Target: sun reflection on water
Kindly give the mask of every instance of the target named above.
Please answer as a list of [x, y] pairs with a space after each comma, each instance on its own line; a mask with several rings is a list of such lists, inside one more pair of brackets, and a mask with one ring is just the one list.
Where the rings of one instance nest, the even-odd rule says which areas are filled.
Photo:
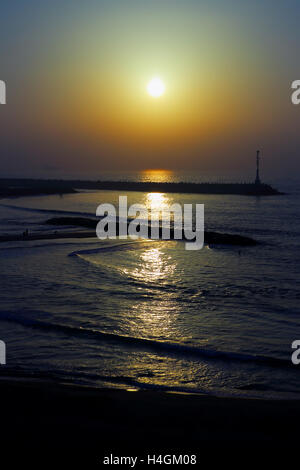
[[174, 173], [172, 170], [156, 169], [150, 169], [142, 171], [141, 170], [140, 176], [142, 181], [149, 182], [172, 182], [174, 178]]
[[152, 192], [154, 193], [149, 193], [146, 195], [146, 199], [145, 203], [148, 209], [157, 210], [161, 210], [168, 206], [169, 204], [169, 200], [164, 193], [156, 193]]
[[164, 193], [151, 192], [146, 194], [143, 202], [148, 210], [152, 220], [168, 220], [169, 209], [173, 202], [172, 198]]
[[138, 263], [136, 267], [132, 270], [131, 275], [136, 279], [140, 279], [147, 283], [151, 283], [159, 281], [164, 281], [169, 279], [174, 272], [176, 268], [176, 264], [171, 258], [171, 257], [164, 254], [161, 247], [152, 245], [151, 247], [145, 249], [140, 252], [140, 258]]
[[151, 309], [144, 303], [137, 304], [133, 307], [129, 325], [130, 326], [131, 334], [143, 338], [153, 338], [164, 341], [170, 339], [175, 340], [178, 333], [177, 328], [177, 321], [178, 311], [175, 305], [167, 304], [159, 301], [157, 302], [153, 302]]
[[172, 287], [176, 282], [176, 271], [177, 263], [171, 253], [166, 251], [165, 246], [165, 242], [150, 242], [148, 247], [146, 243], [139, 249], [132, 253], [135, 259], [130, 268], [127, 266], [122, 273], [128, 278], [135, 282], [137, 291], [142, 290], [147, 301], [143, 300], [137, 302], [131, 305], [130, 311], [126, 310], [126, 322], [130, 335], [147, 338], [157, 338], [161, 340], [171, 338], [176, 338], [178, 334], [176, 320], [178, 316], [180, 308]]

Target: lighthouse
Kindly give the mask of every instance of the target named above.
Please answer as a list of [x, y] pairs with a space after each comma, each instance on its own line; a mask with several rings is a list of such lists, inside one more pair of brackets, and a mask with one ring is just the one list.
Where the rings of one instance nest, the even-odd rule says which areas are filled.
[[256, 163], [256, 175], [255, 184], [259, 185], [260, 184], [261, 184], [259, 173], [260, 154], [260, 152], [261, 151], [257, 150]]

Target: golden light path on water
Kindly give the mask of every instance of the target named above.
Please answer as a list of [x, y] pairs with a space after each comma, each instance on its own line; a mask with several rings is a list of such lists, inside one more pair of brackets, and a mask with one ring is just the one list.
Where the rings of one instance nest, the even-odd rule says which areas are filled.
[[146, 207], [148, 211], [149, 217], [149, 226], [152, 221], [160, 221], [162, 225], [168, 227], [170, 223], [173, 224], [173, 213], [169, 210], [174, 202], [173, 197], [167, 194], [163, 193], [158, 193], [152, 192], [146, 194], [144, 198], [143, 203]]
[[166, 338], [177, 335], [176, 319], [178, 315], [179, 307], [171, 292], [163, 288], [164, 285], [172, 285], [176, 276], [177, 261], [166, 249], [166, 242], [154, 241], [138, 243], [136, 250], [130, 251], [131, 262], [125, 266], [120, 267], [123, 277], [125, 275], [128, 280], [136, 285], [137, 294], [140, 291], [153, 298], [151, 302], [142, 300], [134, 304], [129, 312], [126, 313], [126, 322], [132, 335], [147, 338]]
[[[139, 254], [135, 267], [127, 272], [127, 276], [146, 286], [146, 290], [149, 294], [150, 302], [142, 300], [132, 305], [129, 311], [124, 312], [124, 320], [129, 336], [143, 338], [174, 345], [189, 342], [192, 338], [182, 326], [183, 309], [184, 305], [180, 303], [174, 289], [180, 276], [178, 263], [176, 255], [177, 250], [174, 244], [174, 250], [168, 250], [168, 242], [149, 242], [149, 246], [145, 243], [142, 248], [138, 250]], [[138, 374], [141, 384], [152, 384], [154, 379], [156, 384], [173, 387], [191, 383], [195, 374], [201, 375], [206, 386], [210, 386], [210, 379], [205, 362], [196, 364], [189, 362], [187, 368], [185, 357], [172, 356], [172, 347], [170, 356], [156, 352], [154, 347], [154, 351], [147, 350], [147, 367], [145, 368], [138, 354], [128, 356], [128, 371]], [[145, 287], [139, 289], [145, 293]]]
[[[131, 317], [130, 326], [135, 335], [138, 329], [140, 337], [166, 337], [173, 336], [176, 331], [176, 321], [179, 309], [176, 300], [172, 298], [172, 293], [158, 291], [151, 303], [147, 302], [140, 302], [134, 305]], [[138, 259], [135, 266], [127, 275], [136, 281], [140, 282], [156, 290], [166, 284], [172, 284], [177, 265], [176, 260], [164, 251], [159, 242], [155, 243], [148, 247], [144, 245], [143, 249], [139, 251]]]
[[159, 246], [151, 246], [151, 247], [140, 250], [140, 258], [137, 263], [137, 265], [131, 273], [129, 274], [136, 279], [140, 279], [144, 282], [148, 284], [159, 281], [159, 282], [163, 282], [172, 276], [174, 272], [176, 267], [176, 263], [171, 257], [166, 255]]

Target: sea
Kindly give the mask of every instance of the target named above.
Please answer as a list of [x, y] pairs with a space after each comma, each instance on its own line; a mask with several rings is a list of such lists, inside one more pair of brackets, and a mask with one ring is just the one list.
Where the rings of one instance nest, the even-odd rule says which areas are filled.
[[[300, 366], [292, 363], [292, 342], [300, 339], [300, 280], [299, 251], [300, 229], [299, 205], [300, 199], [299, 181], [280, 179], [269, 182], [286, 194], [279, 196], [255, 197], [240, 196], [102, 191], [79, 191], [74, 194], [0, 199], [0, 235], [21, 233], [28, 229], [31, 234], [66, 231], [78, 232], [81, 228], [45, 225], [45, 221], [51, 217], [64, 216], [94, 217], [99, 203], [110, 203], [117, 206], [119, 195], [128, 195], [128, 204], [139, 203], [160, 207], [176, 203], [205, 204], [205, 229], [248, 236], [257, 240], [259, 245], [247, 247], [206, 245], [200, 250], [187, 251], [183, 240], [100, 240], [96, 238], [70, 238], [1, 242], [0, 247], [0, 339], [6, 343], [6, 365], [0, 365], [0, 376], [41, 380], [99, 388], [118, 388], [135, 391], [145, 389], [222, 396], [273, 399], [300, 399]], [[196, 173], [189, 175], [178, 172], [136, 173], [122, 175], [122, 179], [141, 181], [202, 181], [204, 177]], [[110, 174], [102, 178], [118, 180], [120, 176]]]

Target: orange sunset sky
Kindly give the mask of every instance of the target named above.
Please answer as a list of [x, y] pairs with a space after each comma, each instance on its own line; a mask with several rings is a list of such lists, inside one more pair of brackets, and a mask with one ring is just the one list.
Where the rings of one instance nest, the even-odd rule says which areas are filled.
[[[43, 5], [36, 1], [20, 1], [17, 6], [5, 0], [1, 19], [0, 78], [7, 84], [7, 104], [0, 109], [1, 167], [2, 176], [43, 173], [55, 177], [61, 174], [98, 174], [103, 170], [139, 170], [155, 168], [213, 171], [252, 169], [256, 147], [263, 150], [265, 170], [270, 174], [293, 174], [298, 168], [300, 109], [290, 103], [290, 83], [299, 77], [294, 55], [300, 34], [295, 17], [300, 8], [296, 1], [281, 2], [255, 1], [246, 5], [238, 1], [106, 1], [54, 1]], [[147, 85], [153, 77], [159, 77], [166, 87], [162, 96], [154, 99], [147, 91]]]

